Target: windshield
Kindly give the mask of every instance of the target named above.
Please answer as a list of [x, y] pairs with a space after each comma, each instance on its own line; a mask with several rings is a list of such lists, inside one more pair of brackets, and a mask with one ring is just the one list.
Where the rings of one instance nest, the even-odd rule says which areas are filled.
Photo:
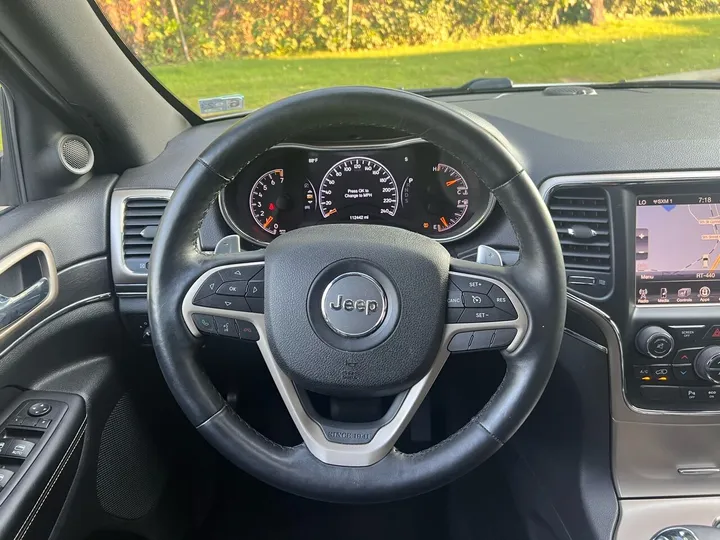
[[122, 40], [157, 79], [195, 112], [207, 116], [253, 109], [301, 91], [327, 86], [359, 84], [411, 89], [459, 86], [475, 78], [508, 77], [515, 83], [613, 82], [620, 80], [720, 80], [720, 16], [716, 2], [692, 0], [482, 0], [96, 0], [102, 11]]

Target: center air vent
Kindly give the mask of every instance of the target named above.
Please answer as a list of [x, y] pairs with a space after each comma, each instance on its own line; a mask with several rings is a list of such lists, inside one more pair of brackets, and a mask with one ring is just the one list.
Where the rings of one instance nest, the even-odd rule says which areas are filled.
[[167, 199], [157, 198], [131, 198], [126, 201], [124, 210], [123, 223], [123, 235], [122, 246], [125, 265], [131, 272], [143, 274], [147, 273], [148, 265], [152, 246], [161, 217], [168, 203]]
[[610, 217], [607, 193], [603, 189], [582, 187], [576, 188], [561, 188], [554, 190], [549, 201], [549, 208], [561, 245], [569, 283], [571, 287], [591, 295], [600, 297], [608, 293], [612, 285], [612, 241]]

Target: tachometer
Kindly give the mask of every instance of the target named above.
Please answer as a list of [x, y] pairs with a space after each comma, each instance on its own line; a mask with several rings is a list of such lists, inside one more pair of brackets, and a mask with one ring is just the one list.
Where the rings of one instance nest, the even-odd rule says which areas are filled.
[[278, 235], [295, 228], [302, 222], [303, 213], [314, 208], [315, 204], [315, 190], [308, 180], [304, 183], [302, 192], [305, 200], [296, 202], [285, 187], [284, 169], [275, 169], [265, 173], [257, 179], [253, 186], [250, 194], [249, 205], [254, 220], [263, 230], [273, 235]]
[[320, 184], [318, 196], [322, 217], [353, 221], [372, 221], [395, 216], [399, 202], [398, 188], [394, 177], [384, 165], [373, 159], [365, 157], [349, 157], [337, 163], [327, 171]]

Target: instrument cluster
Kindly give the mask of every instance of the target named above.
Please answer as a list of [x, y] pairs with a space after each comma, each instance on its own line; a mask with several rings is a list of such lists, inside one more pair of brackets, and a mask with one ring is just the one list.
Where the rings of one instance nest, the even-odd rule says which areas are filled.
[[456, 240], [471, 233], [487, 218], [495, 204], [495, 198], [476, 176], [460, 162], [437, 147], [419, 139], [376, 145], [337, 146], [315, 146], [296, 144], [282, 144], [271, 149], [243, 169], [221, 194], [220, 203], [223, 215], [229, 226], [246, 239], [259, 245], [265, 245], [280, 234], [301, 227], [325, 223], [370, 223], [397, 226], [424, 234], [441, 242]]

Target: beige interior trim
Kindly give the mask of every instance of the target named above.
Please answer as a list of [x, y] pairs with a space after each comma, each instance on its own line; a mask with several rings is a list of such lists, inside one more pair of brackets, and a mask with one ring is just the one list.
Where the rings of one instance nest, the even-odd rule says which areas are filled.
[[621, 516], [615, 536], [615, 540], [649, 540], [656, 533], [665, 528], [680, 525], [698, 525], [711, 526], [720, 515], [720, 497], [691, 497], [685, 498], [620, 500], [620, 512]]
[[8, 326], [0, 330], [0, 340], [4, 339], [19, 329], [32, 317], [48, 308], [55, 300], [58, 294], [58, 277], [54, 257], [49, 246], [42, 242], [32, 242], [15, 251], [1, 260], [0, 261], [0, 275], [24, 259], [38, 252], [42, 254], [41, 261], [42, 273], [43, 277], [47, 278], [49, 283], [49, 292], [45, 299], [39, 304], [19, 319]]

